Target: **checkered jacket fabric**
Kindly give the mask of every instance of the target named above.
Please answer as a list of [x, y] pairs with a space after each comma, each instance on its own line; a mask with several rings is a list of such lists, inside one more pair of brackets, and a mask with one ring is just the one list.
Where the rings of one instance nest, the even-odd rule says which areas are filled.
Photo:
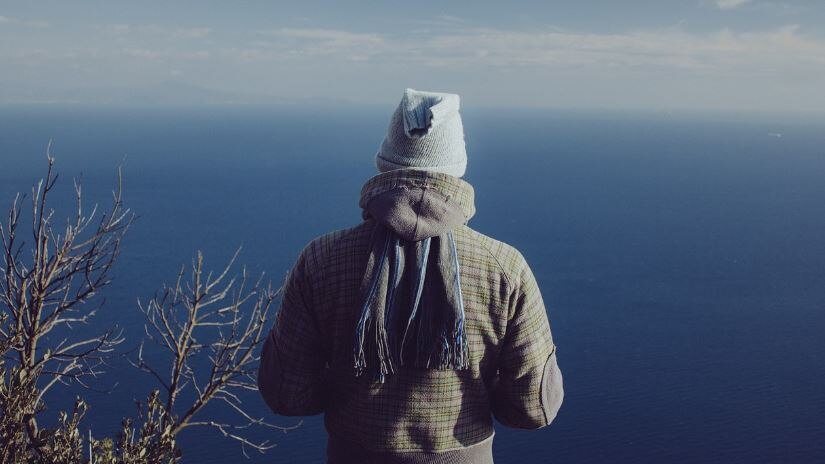
[[[551, 423], [561, 402], [561, 387], [550, 326], [537, 282], [522, 255], [514, 248], [462, 225], [453, 230], [458, 254], [471, 368], [464, 370], [419, 369], [404, 367], [381, 384], [366, 376], [356, 377], [353, 365], [353, 334], [362, 300], [358, 290], [365, 272], [375, 221], [367, 216], [360, 225], [321, 236], [305, 246], [286, 280], [280, 309], [263, 349], [259, 378], [259, 389], [272, 410], [281, 415], [304, 415], [325, 414], [325, 424], [330, 436], [373, 451], [412, 451], [435, 452], [459, 449], [478, 443], [493, 435], [493, 417], [509, 427], [537, 428]], [[383, 192], [413, 186], [436, 189], [448, 200], [460, 204], [468, 218], [474, 213], [473, 190], [469, 183], [449, 175], [400, 169], [373, 177], [362, 189], [361, 206]]]

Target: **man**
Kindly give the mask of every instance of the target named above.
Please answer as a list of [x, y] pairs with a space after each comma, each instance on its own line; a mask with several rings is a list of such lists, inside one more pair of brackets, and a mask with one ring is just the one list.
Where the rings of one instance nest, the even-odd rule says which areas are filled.
[[305, 247], [287, 278], [277, 321], [263, 347], [258, 381], [261, 394], [275, 414], [304, 416], [324, 413], [328, 437], [328, 463], [492, 463], [493, 417], [506, 426], [533, 429], [550, 424], [562, 403], [563, 389], [549, 323], [538, 285], [522, 255], [512, 247], [474, 231], [465, 224], [475, 213], [473, 188], [463, 180], [467, 161], [458, 95], [406, 90], [375, 159], [379, 173], [363, 186], [359, 203], [364, 212], [362, 224], [319, 237]]

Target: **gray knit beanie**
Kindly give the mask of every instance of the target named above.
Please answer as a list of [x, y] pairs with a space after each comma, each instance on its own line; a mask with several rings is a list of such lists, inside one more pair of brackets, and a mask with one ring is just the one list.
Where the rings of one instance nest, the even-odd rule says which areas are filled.
[[459, 95], [453, 94], [418, 91], [408, 88], [391, 119], [387, 133], [376, 155], [376, 166], [380, 172], [409, 168], [440, 172], [462, 178], [466, 170], [467, 159], [462, 122], [459, 113]]

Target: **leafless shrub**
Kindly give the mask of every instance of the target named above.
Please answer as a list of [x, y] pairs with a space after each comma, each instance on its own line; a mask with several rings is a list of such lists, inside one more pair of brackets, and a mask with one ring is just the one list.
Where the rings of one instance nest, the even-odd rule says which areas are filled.
[[[248, 449], [262, 452], [275, 446], [268, 441], [254, 441], [249, 434], [253, 427], [286, 430], [294, 427], [278, 427], [255, 415], [242, 401], [244, 391], [257, 391], [255, 374], [272, 307], [279, 293], [261, 277], [251, 282], [244, 268], [239, 276], [230, 276], [238, 251], [218, 276], [204, 272], [202, 253], [198, 252], [189, 273], [181, 268], [174, 285], [161, 288], [145, 305], [137, 302], [146, 319], [145, 334], [166, 360], [155, 366], [145, 358], [142, 342], [132, 365], [152, 375], [160, 390], [151, 391], [146, 402], [138, 405], [137, 419], [123, 419], [118, 437], [95, 439], [90, 431], [86, 449], [79, 429], [88, 406], [77, 398], [71, 413], [59, 412], [56, 427], [38, 427], [37, 417], [45, 410], [44, 395], [53, 388], [75, 383], [86, 387], [88, 378], [99, 376], [116, 347], [124, 341], [119, 331], [111, 329], [93, 337], [72, 337], [74, 324], [86, 324], [104, 301], [92, 305], [90, 300], [109, 284], [111, 271], [120, 251], [123, 236], [136, 217], [122, 203], [122, 177], [120, 172], [110, 211], [99, 216], [95, 206], [88, 213], [83, 208], [81, 183], [74, 183], [76, 210], [64, 226], [57, 227], [48, 203], [58, 177], [53, 171], [54, 159], [47, 148], [48, 173], [32, 190], [30, 235], [21, 222], [23, 198], [18, 194], [12, 202], [6, 222], [0, 221], [2, 265], [0, 283], [0, 464], [60, 464], [93, 462], [101, 464], [178, 463], [182, 452], [175, 446], [179, 432], [192, 426], [209, 427], [240, 444], [245, 455]], [[233, 421], [212, 421], [203, 409], [209, 404], [222, 404], [235, 415]], [[66, 338], [53, 340], [58, 333]]]
[[[55, 224], [48, 201], [58, 177], [53, 171], [54, 159], [47, 148], [48, 174], [32, 189], [31, 206], [31, 231], [26, 231], [20, 222], [23, 198], [18, 194], [13, 201], [5, 225], [0, 221], [0, 235], [2, 262], [0, 285], [0, 352], [5, 361], [14, 360], [13, 377], [19, 377], [26, 382], [9, 381], [3, 388], [20, 389], [15, 403], [4, 407], [0, 422], [14, 421], [20, 411], [25, 411], [21, 421], [26, 430], [25, 442], [36, 457], [47, 450], [48, 440], [37, 425], [37, 415], [42, 409], [43, 396], [56, 385], [75, 382], [84, 385], [87, 378], [99, 375], [105, 359], [123, 339], [118, 331], [110, 330], [91, 338], [64, 338], [55, 343], [44, 343], [47, 336], [59, 328], [88, 322], [98, 309], [87, 304], [101, 289], [110, 283], [110, 273], [119, 253], [123, 237], [135, 216], [123, 207], [120, 171], [110, 211], [98, 216], [96, 205], [88, 212], [83, 209], [81, 183], [75, 182], [76, 211], [64, 226]], [[31, 239], [30, 245], [26, 243], [26, 235]]]
[[[250, 282], [245, 268], [239, 276], [229, 277], [237, 252], [218, 276], [204, 272], [203, 255], [198, 251], [189, 273], [181, 268], [174, 285], [164, 288], [145, 304], [139, 305], [147, 321], [145, 328], [147, 339], [153, 341], [169, 355], [168, 375], [144, 359], [142, 346], [134, 365], [153, 376], [163, 387], [166, 399], [164, 409], [168, 414], [160, 422], [163, 429], [170, 428], [172, 436], [189, 427], [198, 426], [214, 428], [224, 436], [239, 442], [246, 456], [247, 448], [262, 452], [275, 446], [268, 441], [252, 441], [244, 431], [254, 426], [283, 430], [288, 429], [271, 424], [257, 416], [244, 405], [238, 393], [257, 390], [255, 375], [259, 358], [258, 349], [264, 340], [273, 303], [279, 292], [269, 284], [262, 284], [263, 275], [247, 289]], [[237, 420], [230, 422], [219, 422], [202, 418], [201, 413], [209, 402], [221, 403], [233, 412]], [[181, 394], [189, 388], [195, 400], [180, 405]], [[204, 361], [203, 356], [208, 359], [208, 369], [198, 370], [196, 363]]]

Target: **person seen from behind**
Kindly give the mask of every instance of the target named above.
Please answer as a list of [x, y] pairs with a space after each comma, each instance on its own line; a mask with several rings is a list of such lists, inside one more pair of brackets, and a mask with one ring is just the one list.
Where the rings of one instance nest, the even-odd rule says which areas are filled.
[[368, 180], [361, 190], [362, 223], [315, 238], [303, 249], [287, 278], [275, 324], [264, 343], [258, 375], [259, 392], [274, 413], [293, 417], [323, 414], [328, 435], [327, 456], [329, 464], [371, 463], [492, 464], [493, 418], [505, 426], [527, 429], [543, 428], [554, 420], [562, 402], [563, 387], [551, 330], [538, 284], [523, 256], [513, 247], [475, 231], [466, 225], [475, 213], [473, 186], [463, 180], [467, 161], [458, 95], [406, 89], [375, 159], [379, 174]]

